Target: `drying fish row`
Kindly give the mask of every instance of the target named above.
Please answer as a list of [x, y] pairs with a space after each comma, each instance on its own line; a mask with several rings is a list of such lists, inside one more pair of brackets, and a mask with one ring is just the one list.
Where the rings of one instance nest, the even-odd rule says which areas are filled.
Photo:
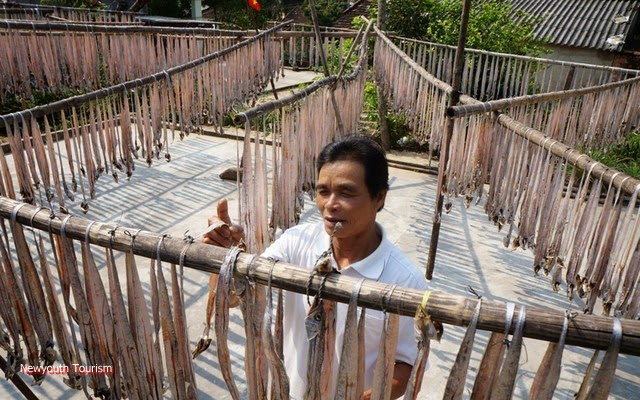
[[[540, 146], [529, 142], [484, 115], [456, 119], [452, 140], [445, 196], [465, 196], [467, 206], [475, 198], [479, 201], [484, 194], [484, 182], [489, 183], [485, 206], [488, 217], [501, 229], [508, 224], [508, 231], [504, 241], [505, 246], [531, 248], [534, 253], [534, 272], [542, 271], [551, 276], [553, 290], [559, 290], [564, 284], [570, 298], [575, 294], [587, 298], [585, 311], [592, 312], [597, 298], [601, 298], [607, 314], [611, 311], [635, 319], [640, 311], [637, 284], [640, 273], [638, 265], [640, 233], [638, 229], [637, 192], [633, 194], [626, 205], [620, 188], [603, 185], [601, 178], [593, 178], [590, 171], [581, 171]], [[605, 201], [599, 206], [602, 195]]]
[[[612, 309], [633, 319], [638, 315], [640, 290], [636, 290], [640, 272], [637, 266], [639, 233], [637, 229], [636, 192], [628, 205], [626, 212], [622, 212], [623, 204], [619, 189], [603, 188], [600, 179], [590, 180], [591, 170], [582, 173], [541, 147], [518, 136], [486, 115], [456, 118], [449, 154], [445, 196], [464, 196], [467, 207], [475, 197], [477, 204], [484, 195], [485, 183], [489, 183], [485, 208], [489, 217], [499, 228], [509, 224], [505, 245], [533, 249], [535, 256], [534, 269], [551, 275], [553, 289], [559, 290], [565, 276], [568, 295], [587, 296], [586, 312], [592, 312], [597, 298], [602, 298], [607, 313]], [[609, 146], [621, 138], [639, 118], [640, 85], [634, 82], [614, 89], [561, 101], [517, 108], [512, 117], [532, 127], [545, 127], [549, 137], [575, 146], [587, 142], [594, 146]], [[410, 115], [419, 115], [421, 108], [412, 96], [428, 84], [435, 90], [436, 86], [428, 80], [382, 37], [377, 37], [376, 58], [384, 62], [376, 63], [379, 79], [398, 109]], [[444, 126], [444, 117], [442, 113], [430, 121], [431, 129]], [[390, 86], [396, 76], [403, 76], [408, 85]], [[607, 193], [604, 207], [597, 207], [601, 192]], [[575, 187], [579, 201], [572, 201], [570, 195]], [[451, 202], [446, 200], [445, 211], [449, 211]], [[620, 99], [625, 99], [625, 105], [618, 104]], [[417, 129], [418, 135], [425, 131]], [[405, 92], [405, 86], [412, 89]]]
[[[105, 399], [134, 398], [160, 398], [168, 388], [174, 399], [197, 398], [193, 367], [189, 351], [181, 280], [174, 264], [168, 271], [159, 260], [151, 260], [150, 269], [152, 288], [150, 301], [145, 298], [133, 253], [125, 253], [126, 291], [122, 290], [114, 249], [106, 248], [102, 261], [89, 244], [90, 223], [78, 255], [77, 244], [63, 233], [70, 216], [62, 216], [61, 235], [34, 230], [29, 234], [15, 219], [21, 204], [14, 207], [10, 221], [1, 220], [0, 253], [2, 257], [0, 280], [1, 292], [2, 347], [8, 352], [6, 375], [8, 379], [25, 365], [31, 368], [34, 384], [40, 384], [57, 362], [59, 371], [65, 371], [64, 383], [71, 388], [84, 391], [88, 399], [93, 396]], [[108, 283], [102, 280], [97, 265], [105, 263], [108, 271]], [[100, 367], [100, 373], [84, 373], [75, 366]], [[153, 311], [151, 317], [147, 309], [148, 301]], [[164, 273], [169, 273], [170, 278], [166, 281]]]
[[86, 91], [148, 76], [226, 48], [238, 43], [237, 39], [228, 36], [223, 37], [212, 30], [210, 36], [198, 35], [172, 35], [141, 33], [100, 33], [55, 31], [34, 28], [33, 30], [0, 30], [0, 84], [2, 88], [0, 95], [4, 100], [9, 95], [16, 95], [20, 97], [32, 97], [32, 90], [45, 90], [56, 93], [71, 89]]
[[[465, 49], [465, 61], [462, 80], [461, 92], [481, 101], [512, 97], [530, 94], [572, 89], [600, 85], [639, 76], [639, 72], [634, 70], [555, 61], [546, 59], [490, 52], [471, 49]], [[394, 42], [419, 65], [439, 79], [450, 84], [453, 80], [453, 67], [456, 47], [399, 37], [394, 37]]]
[[586, 152], [596, 149], [605, 151], [625, 140], [628, 136], [640, 122], [640, 81], [635, 80], [616, 88], [587, 94], [557, 101], [550, 101], [538, 102], [524, 106], [505, 108], [502, 112], [519, 121], [526, 121], [528, 126], [545, 133], [549, 137], [577, 149], [582, 149]]
[[[220, 125], [223, 116], [229, 113], [235, 102], [243, 102], [255, 97], [276, 74], [280, 66], [280, 48], [265, 36], [258, 40], [250, 41], [234, 51], [203, 64], [146, 85], [140, 85], [132, 90], [114, 96], [109, 88], [84, 97], [85, 102], [45, 116], [40, 123], [29, 110], [13, 115], [13, 124], [7, 124], [7, 116], [0, 116], [6, 128], [16, 173], [14, 178], [10, 173], [3, 153], [0, 157], [3, 178], [0, 187], [0, 193], [14, 199], [18, 193], [26, 202], [48, 204], [55, 198], [61, 207], [65, 204], [63, 193], [73, 202], [79, 187], [82, 197], [82, 208], [87, 212], [89, 199], [95, 197], [95, 185], [100, 174], [109, 173], [118, 181], [120, 172], [130, 178], [135, 167], [134, 160], [142, 158], [149, 165], [163, 153], [165, 159], [170, 160], [169, 145], [169, 132], [179, 131], [181, 137], [203, 123]], [[62, 132], [52, 132], [51, 126], [54, 122], [62, 127]], [[67, 161], [63, 163], [61, 148], [64, 143]], [[41, 131], [44, 127], [45, 140]]]
[[429, 142], [429, 158], [431, 159], [432, 154], [439, 151], [446, 120], [445, 112], [447, 105], [448, 92], [445, 85], [439, 85], [428, 79], [411, 65], [407, 61], [407, 57], [388, 39], [378, 32], [375, 47], [374, 64], [376, 81], [387, 97], [391, 99], [389, 103], [395, 112], [400, 113], [405, 116], [416, 141], [422, 144]]
[[[276, 305], [269, 277], [265, 296], [264, 288], [246, 279], [234, 282], [232, 278], [235, 263], [240, 249], [236, 247], [229, 250], [221, 270], [217, 288], [219, 295], [215, 301], [216, 343], [222, 374], [233, 399], [241, 399], [236, 385], [227, 343], [229, 300], [235, 294], [239, 295], [245, 327], [246, 341], [245, 367], [249, 399], [266, 398], [268, 392], [271, 399], [289, 399], [289, 382], [283, 366], [282, 331], [282, 296], [278, 293]], [[357, 399], [363, 391], [364, 361], [364, 316], [368, 310], [356, 306], [363, 280], [359, 280], [353, 287], [345, 318], [344, 335], [336, 339], [336, 303], [322, 298], [322, 288], [314, 298], [305, 321], [309, 346], [306, 399]], [[493, 332], [482, 352], [481, 362], [473, 379], [471, 398], [500, 400], [512, 398], [519, 379], [519, 366], [524, 343], [524, 327], [527, 321], [526, 307], [508, 303], [506, 308], [504, 332]], [[575, 396], [580, 399], [606, 399], [615, 376], [622, 335], [621, 322], [615, 318], [610, 345], [594, 377], [599, 351], [596, 351], [585, 373], [582, 384]], [[567, 330], [573, 315], [567, 311], [558, 341], [549, 343], [528, 392], [530, 399], [552, 399], [559, 380]], [[372, 399], [389, 399], [398, 330], [398, 314], [385, 313], [380, 335], [380, 350], [375, 366]], [[416, 335], [418, 339], [418, 352], [405, 394], [404, 399], [416, 399], [421, 386], [430, 350], [430, 340], [439, 340], [438, 332], [425, 309], [430, 292], [426, 292], [415, 317]], [[469, 367], [482, 303], [479, 299], [450, 370], [443, 397], [447, 399], [461, 399], [465, 392], [466, 382], [471, 371]], [[324, 279], [330, 271], [322, 270], [322, 258], [314, 271]], [[340, 351], [339, 361], [334, 363]]]

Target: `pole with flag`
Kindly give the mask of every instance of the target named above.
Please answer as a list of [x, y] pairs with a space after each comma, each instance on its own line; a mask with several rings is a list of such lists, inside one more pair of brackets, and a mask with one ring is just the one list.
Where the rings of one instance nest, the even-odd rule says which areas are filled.
[[248, 5], [257, 11], [261, 11], [261, 7], [258, 1], [259, 0], [248, 0]]

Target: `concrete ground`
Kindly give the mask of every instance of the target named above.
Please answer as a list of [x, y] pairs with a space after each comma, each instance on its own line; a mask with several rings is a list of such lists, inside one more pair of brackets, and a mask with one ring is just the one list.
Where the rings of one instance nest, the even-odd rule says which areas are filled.
[[[150, 168], [140, 161], [131, 180], [115, 183], [110, 176], [102, 176], [97, 183], [97, 199], [92, 201], [88, 218], [180, 237], [187, 231], [194, 235], [206, 226], [207, 217], [215, 211], [215, 203], [224, 196], [230, 200], [232, 217], [236, 217], [238, 196], [235, 183], [221, 180], [217, 175], [226, 168], [234, 165], [238, 143], [232, 140], [192, 134], [182, 142], [176, 142], [171, 145], [172, 162], [158, 161]], [[506, 250], [502, 244], [503, 235], [488, 221], [481, 204], [465, 209], [461, 199], [452, 199], [454, 205], [450, 214], [444, 216], [432, 288], [456, 295], [466, 295], [469, 285], [485, 298], [559, 310], [581, 310], [581, 303], [571, 304], [562, 293], [553, 293], [546, 277], [534, 277], [532, 273], [532, 257], [528, 252]], [[391, 188], [385, 208], [379, 215], [379, 220], [385, 227], [392, 241], [400, 247], [417, 266], [424, 268], [430, 237], [436, 177], [392, 167], [390, 178]], [[449, 372], [465, 330], [461, 327], [446, 326], [441, 343], [432, 343], [430, 362], [420, 395], [420, 399], [441, 399]], [[185, 274], [186, 301], [191, 349], [202, 333], [208, 290], [208, 274], [188, 269]], [[204, 399], [226, 399], [230, 397], [220, 373], [214, 343], [210, 348], [195, 360], [199, 396]], [[555, 399], [571, 399], [579, 387], [592, 351], [568, 345], [564, 353], [562, 374]], [[634, 399], [640, 392], [640, 364], [637, 357], [621, 356], [610, 399]], [[517, 399], [527, 398], [530, 385], [547, 344], [533, 340], [525, 340], [514, 395]], [[231, 313], [229, 336], [233, 370], [241, 391], [246, 394], [243, 373], [243, 326], [239, 309]], [[84, 398], [83, 393], [71, 391], [63, 384], [60, 376], [49, 376], [41, 387], [33, 387], [33, 391], [42, 399]], [[468, 398], [479, 362], [489, 334], [479, 331], [476, 336], [464, 397]], [[10, 382], [1, 379], [0, 399], [21, 397]], [[309, 201], [303, 215], [303, 221], [318, 220], [318, 214]], [[138, 259], [142, 279], [148, 279], [148, 261]], [[80, 215], [79, 199], [69, 207], [72, 213]], [[95, 256], [103, 260], [103, 252], [94, 247]], [[120, 256], [120, 269], [125, 267]]]

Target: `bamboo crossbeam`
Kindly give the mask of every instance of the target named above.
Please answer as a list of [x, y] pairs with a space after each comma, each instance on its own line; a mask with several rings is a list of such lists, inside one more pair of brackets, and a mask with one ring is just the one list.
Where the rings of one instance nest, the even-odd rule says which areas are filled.
[[239, 113], [235, 116], [234, 121], [237, 124], [247, 121], [249, 121], [273, 111], [294, 103], [310, 95], [316, 91], [337, 81], [337, 76], [331, 76], [315, 81], [307, 87], [290, 96], [258, 105], [245, 111]]
[[[94, 24], [83, 22], [76, 22], [72, 21], [66, 22], [26, 21], [0, 20], [0, 28], [19, 30], [34, 30], [44, 32], [71, 32], [94, 33], [148, 33], [171, 34], [187, 34], [191, 35], [196, 34], [223, 36], [227, 36], [237, 38], [246, 38], [255, 36], [255, 32], [246, 30], [235, 30], [193, 27], [155, 26], [139, 25], [115, 26], [100, 22]], [[282, 31], [277, 34], [278, 38], [283, 39], [305, 37], [315, 37], [315, 32], [299, 31]], [[324, 32], [324, 36], [335, 38], [356, 38], [357, 32], [330, 32]], [[376, 35], [373, 32], [368, 35]]]
[[100, 89], [84, 94], [75, 96], [44, 105], [14, 113], [4, 115], [0, 116], [0, 126], [4, 126], [11, 123], [16, 119], [20, 120], [24, 118], [32, 116], [36, 118], [62, 110], [70, 108], [86, 102], [96, 100], [156, 82], [168, 79], [173, 75], [196, 67], [207, 62], [223, 56], [251, 43], [260, 39], [264, 36], [276, 31], [290, 22], [286, 22], [268, 30], [263, 32], [246, 40], [219, 51], [215, 52], [181, 65], [170, 68], [147, 77], [132, 80], [106, 88]]
[[509, 98], [448, 107], [446, 111], [448, 117], [461, 117], [509, 108], [519, 106], [536, 104], [550, 101], [561, 100], [583, 96], [589, 94], [599, 93], [634, 84], [640, 82], [640, 77], [636, 77], [607, 84], [576, 89], [521, 96]]
[[[253, 37], [257, 35], [249, 31], [235, 30], [226, 30], [207, 28], [185, 27], [172, 27], [150, 26], [135, 25], [119, 26], [106, 25], [98, 23], [93, 24], [89, 24], [85, 22], [43, 22], [39, 21], [29, 22], [15, 20], [0, 20], [0, 28], [19, 30], [54, 31], [94, 33], [124, 33], [128, 34], [135, 33], [183, 34], [191, 35], [195, 34], [224, 35], [240, 37]], [[280, 27], [288, 25], [288, 21], [277, 26]], [[260, 33], [269, 32], [277, 28], [273, 28]]]
[[[81, 216], [71, 216], [66, 220], [65, 233], [68, 238], [84, 241], [87, 228], [91, 225], [88, 237], [92, 244], [155, 259], [157, 255], [158, 243], [162, 240], [159, 250], [160, 259], [164, 262], [178, 264], [183, 253], [183, 266], [207, 272], [218, 273], [228, 249], [197, 243], [190, 243], [181, 238], [175, 238], [156, 233], [118, 226], [113, 224], [91, 221]], [[306, 293], [310, 270], [280, 261], [274, 264], [270, 260], [242, 252], [235, 266], [234, 275], [239, 278], [245, 277], [260, 284], [266, 284], [272, 269], [271, 282], [273, 286], [302, 294]], [[368, 308], [387, 311], [407, 316], [413, 316], [422, 300], [424, 292], [368, 280], [362, 286], [358, 304]], [[567, 344], [596, 349], [607, 349], [612, 335], [613, 318], [593, 315], [577, 315], [571, 320], [566, 339]], [[432, 291], [426, 306], [427, 312], [437, 321], [463, 327], [469, 323], [478, 300], [471, 298]], [[9, 219], [15, 206], [23, 205], [17, 210], [16, 219], [18, 223], [44, 231], [59, 234], [62, 221], [68, 215], [62, 214], [52, 215], [50, 210], [37, 207], [0, 196], [0, 217]], [[524, 332], [525, 337], [554, 342], [559, 339], [565, 316], [564, 312], [551, 310], [540, 307], [527, 306], [527, 316]], [[477, 329], [503, 333], [506, 303], [495, 301], [483, 300]], [[322, 290], [325, 298], [345, 303], [350, 300], [352, 287], [359, 280], [339, 274], [330, 274]], [[622, 319], [623, 337], [620, 351], [625, 354], [640, 355], [640, 321]], [[317, 278], [312, 281], [310, 293], [315, 294], [322, 279]]]
[[307, 87], [299, 91], [294, 94], [281, 99], [277, 99], [269, 102], [264, 103], [237, 114], [234, 118], [234, 122], [238, 124], [249, 121], [273, 111], [295, 103], [296, 102], [310, 95], [323, 87], [328, 86], [338, 81], [338, 79], [347, 80], [355, 79], [363, 71], [361, 67], [357, 67], [351, 74], [342, 78], [338, 78], [338, 76], [329, 76], [316, 81], [315, 81]]
[[550, 138], [543, 133], [520, 122], [502, 113], [496, 113], [498, 122], [515, 133], [531, 142], [539, 145], [548, 150], [554, 155], [585, 171], [591, 171], [593, 177], [601, 179], [606, 186], [610, 184], [615, 188], [619, 188], [626, 194], [631, 195], [636, 192], [640, 192], [640, 180], [609, 167], [602, 163], [592, 159], [585, 154], [568, 146], [557, 140]]
[[62, 10], [67, 11], [77, 11], [91, 13], [117, 14], [120, 15], [131, 15], [135, 16], [146, 15], [146, 14], [140, 12], [124, 11], [108, 10], [98, 9], [93, 9], [74, 7], [68, 7], [52, 5], [46, 5], [40, 4], [36, 5], [28, 3], [12, 2], [5, 2], [4, 5], [12, 7], [21, 7], [32, 8], [35, 6], [41, 9]]
[[[492, 56], [496, 56], [526, 61], [537, 62], [544, 64], [572, 67], [580, 67], [595, 70], [614, 72], [619, 72], [631, 74], [636, 76], [640, 76], [640, 70], [634, 69], [630, 69], [600, 65], [589, 64], [550, 59], [504, 53], [475, 49], [465, 49], [466, 53]], [[435, 43], [392, 35], [390, 35], [393, 39], [405, 42], [410, 42], [427, 45], [434, 47], [455, 50], [456, 46]]]

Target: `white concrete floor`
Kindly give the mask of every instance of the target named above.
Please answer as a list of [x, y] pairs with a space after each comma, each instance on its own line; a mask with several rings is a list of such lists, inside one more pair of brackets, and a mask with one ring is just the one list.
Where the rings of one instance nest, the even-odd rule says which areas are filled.
[[[172, 162], [157, 161], [149, 169], [141, 159], [130, 182], [115, 183], [110, 176], [102, 176], [97, 183], [97, 199], [92, 201], [88, 218], [180, 237], [188, 230], [194, 234], [206, 226], [207, 217], [215, 211], [215, 203], [224, 196], [230, 200], [232, 215], [238, 198], [235, 184], [219, 179], [218, 174], [226, 168], [235, 164], [236, 142], [229, 140], [192, 134], [182, 142], [173, 143], [171, 147]], [[466, 295], [466, 287], [471, 286], [485, 298], [559, 310], [572, 309], [581, 311], [581, 303], [570, 304], [563, 293], [552, 293], [547, 277], [533, 277], [530, 253], [505, 249], [502, 244], [503, 235], [488, 221], [481, 204], [465, 209], [461, 199], [452, 199], [454, 206], [452, 212], [444, 216], [432, 288], [452, 294]], [[424, 269], [430, 236], [436, 177], [392, 168], [391, 173], [391, 187], [386, 206], [379, 216], [392, 241], [402, 248], [414, 263]], [[446, 326], [442, 343], [432, 343], [430, 366], [425, 376], [420, 399], [440, 399], [465, 329], [461, 327]], [[208, 275], [199, 271], [187, 270], [185, 275], [186, 301], [191, 349], [202, 333], [208, 289]], [[223, 399], [230, 398], [219, 371], [214, 344], [195, 362], [200, 399]], [[555, 399], [572, 399], [580, 384], [592, 351], [568, 345], [564, 353], [562, 374]], [[634, 399], [640, 392], [640, 364], [637, 357], [621, 356], [610, 399]], [[526, 339], [513, 398], [527, 398], [530, 385], [546, 347], [546, 343]], [[233, 311], [230, 320], [230, 346], [233, 368], [240, 390], [246, 394], [243, 375], [243, 324], [239, 311]], [[51, 376], [39, 387], [32, 388], [41, 399], [64, 399], [85, 397], [81, 392], [73, 392], [63, 384], [60, 376]], [[476, 336], [464, 398], [469, 396], [477, 368], [489, 334], [479, 331]], [[0, 399], [21, 397], [10, 382], [0, 380]], [[317, 220], [317, 214], [310, 201], [302, 220]], [[148, 262], [139, 259], [138, 264], [143, 278], [147, 277]], [[72, 213], [81, 214], [77, 200], [69, 208]], [[103, 252], [94, 247], [95, 255], [102, 261]]]

